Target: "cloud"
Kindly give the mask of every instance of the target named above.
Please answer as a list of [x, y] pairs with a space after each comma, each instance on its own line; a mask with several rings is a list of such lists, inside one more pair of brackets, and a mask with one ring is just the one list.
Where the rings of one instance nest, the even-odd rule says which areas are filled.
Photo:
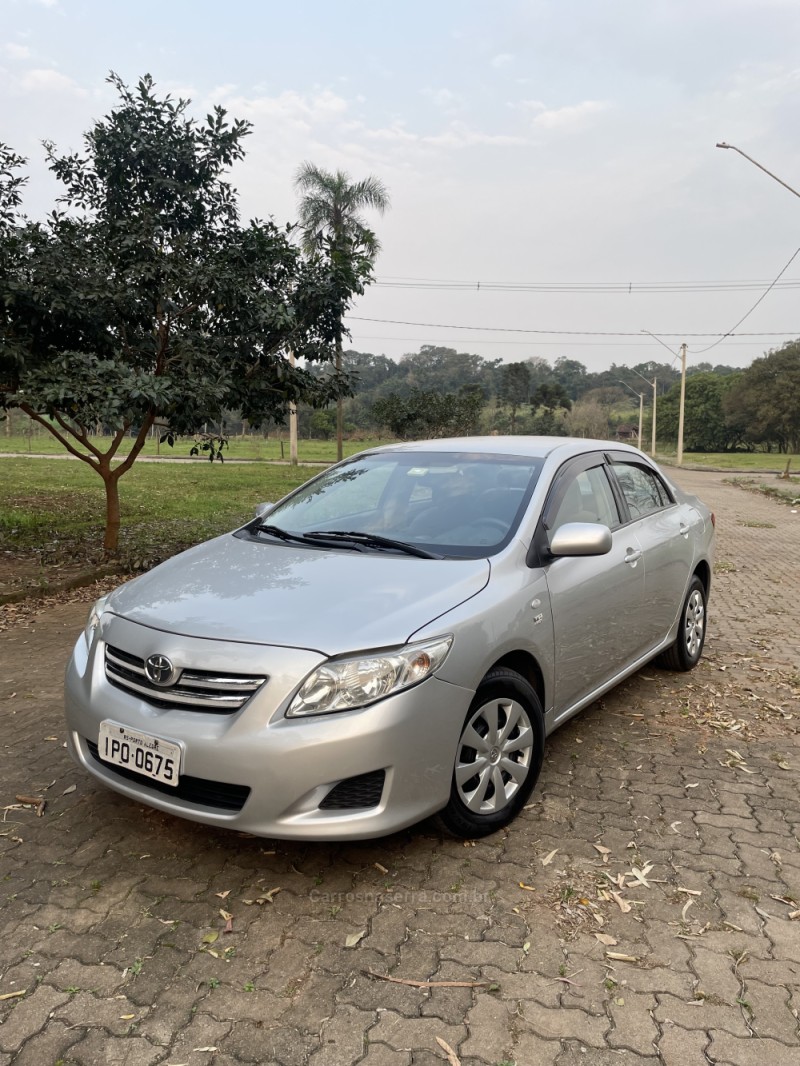
[[[566, 106], [561, 108], [540, 110], [533, 120], [535, 126], [546, 129], [556, 129], [579, 124], [588, 117], [602, 112], [608, 109], [610, 105], [607, 101], [586, 100], [576, 105]], [[538, 108], [542, 106], [537, 102], [529, 102]]]
[[3, 52], [10, 58], [16, 60], [23, 60], [29, 58], [31, 53], [29, 48], [27, 46], [9, 43], [3, 46]]
[[421, 94], [431, 100], [436, 106], [442, 110], [451, 112], [460, 109], [463, 105], [463, 98], [458, 94], [446, 88], [435, 89], [429, 88], [421, 89]]
[[349, 106], [347, 100], [327, 89], [305, 94], [289, 89], [275, 96], [263, 96], [249, 97], [230, 93], [216, 96], [215, 100], [238, 118], [246, 118], [254, 121], [266, 121], [274, 125], [293, 128], [308, 132], [316, 125], [327, 123], [344, 118]]
[[22, 76], [20, 84], [24, 90], [60, 93], [67, 92], [80, 96], [87, 96], [86, 91], [70, 78], [53, 69], [31, 69]]
[[443, 133], [422, 137], [421, 141], [425, 144], [448, 148], [458, 148], [471, 147], [477, 145], [500, 146], [519, 146], [528, 143], [526, 138], [517, 135], [491, 134], [470, 128], [464, 122], [453, 122]]
[[509, 53], [501, 53], [491, 58], [490, 65], [497, 70], [510, 65], [514, 62], [514, 56]]

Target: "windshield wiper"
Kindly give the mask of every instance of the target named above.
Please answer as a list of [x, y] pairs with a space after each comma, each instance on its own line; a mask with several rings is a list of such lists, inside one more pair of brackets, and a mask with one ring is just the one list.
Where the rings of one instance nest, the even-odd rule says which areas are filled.
[[258, 532], [263, 532], [278, 539], [285, 541], [293, 541], [302, 543], [306, 543], [306, 538], [305, 534], [297, 533], [293, 533], [274, 525], [258, 523], [254, 528]]
[[319, 541], [348, 541], [368, 547], [383, 548], [397, 551], [420, 558], [431, 559], [440, 559], [444, 557], [405, 542], [372, 534], [355, 531], [327, 530], [319, 530], [304, 534], [304, 539]]

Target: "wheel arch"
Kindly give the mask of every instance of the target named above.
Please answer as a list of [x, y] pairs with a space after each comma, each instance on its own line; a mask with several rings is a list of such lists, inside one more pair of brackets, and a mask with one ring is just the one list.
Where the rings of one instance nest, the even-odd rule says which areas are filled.
[[701, 560], [696, 565], [693, 576], [697, 576], [703, 584], [706, 599], [708, 599], [711, 581], [711, 569], [709, 563], [705, 560]]
[[529, 683], [536, 693], [542, 708], [546, 709], [546, 689], [543, 672], [535, 657], [528, 651], [520, 649], [507, 653], [493, 663], [487, 671], [500, 667], [512, 670], [520, 675]]

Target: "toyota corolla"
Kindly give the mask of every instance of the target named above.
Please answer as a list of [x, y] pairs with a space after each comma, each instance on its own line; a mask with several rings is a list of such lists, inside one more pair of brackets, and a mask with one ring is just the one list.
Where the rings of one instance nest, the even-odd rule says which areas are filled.
[[189, 819], [278, 838], [347, 839], [382, 836], [437, 813], [447, 831], [468, 838], [494, 832], [514, 818], [528, 801], [540, 771], [547, 735], [654, 657], [671, 669], [690, 671], [702, 655], [713, 560], [714, 516], [700, 501], [681, 492], [645, 454], [623, 444], [559, 438], [488, 437], [400, 444], [364, 452], [320, 474], [237, 530], [197, 546], [118, 588], [95, 604], [66, 671], [68, 746], [77, 763], [102, 783], [134, 800]]

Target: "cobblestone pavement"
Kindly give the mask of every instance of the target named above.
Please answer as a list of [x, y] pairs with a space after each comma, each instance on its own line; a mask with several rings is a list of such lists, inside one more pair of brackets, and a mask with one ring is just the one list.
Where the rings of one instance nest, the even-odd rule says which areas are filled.
[[[679, 473], [677, 480], [709, 501], [718, 514], [718, 555], [706, 655], [694, 674], [677, 676], [648, 668], [552, 736], [536, 799], [507, 832], [473, 844], [442, 839], [428, 824], [382, 841], [337, 846], [278, 843], [212, 830], [144, 809], [97, 786], [71, 764], [63, 747], [60, 689], [63, 664], [85, 617], [86, 604], [53, 606], [0, 635], [0, 807], [0, 1066], [281, 1064], [285, 1066], [453, 1066], [650, 1063], [796, 1066], [800, 1059], [800, 800], [798, 796], [800, 692], [800, 518], [786, 507], [725, 484], [722, 475]], [[43, 813], [15, 804], [20, 794], [46, 797]]]

